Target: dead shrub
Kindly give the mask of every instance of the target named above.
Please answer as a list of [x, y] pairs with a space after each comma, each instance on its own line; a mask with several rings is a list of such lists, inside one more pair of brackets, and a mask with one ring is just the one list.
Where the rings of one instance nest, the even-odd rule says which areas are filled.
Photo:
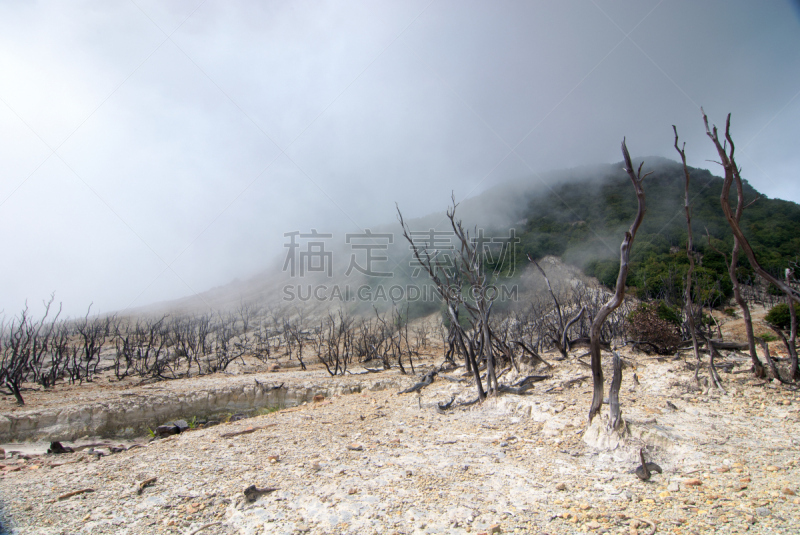
[[656, 304], [641, 304], [628, 316], [629, 324], [628, 333], [630, 338], [642, 349], [647, 352], [655, 352], [659, 354], [670, 354], [674, 352], [681, 342], [678, 326], [674, 322], [670, 316], [662, 312], [660, 306]]

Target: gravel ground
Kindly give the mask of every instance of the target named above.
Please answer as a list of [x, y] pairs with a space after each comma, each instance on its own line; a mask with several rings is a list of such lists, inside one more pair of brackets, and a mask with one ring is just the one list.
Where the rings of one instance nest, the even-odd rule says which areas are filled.
[[[709, 533], [800, 533], [800, 471], [797, 466], [800, 443], [800, 396], [796, 391], [750, 379], [741, 364], [723, 375], [727, 392], [692, 390], [692, 374], [681, 361], [658, 361], [636, 355], [639, 384], [634, 384], [632, 371], [627, 369], [622, 390], [623, 416], [630, 422], [626, 443], [614, 449], [590, 447], [583, 438], [591, 388], [588, 370], [571, 361], [557, 364], [526, 396], [503, 394], [499, 399], [469, 406], [457, 405], [474, 398], [474, 386], [440, 377], [420, 394], [398, 394], [395, 388], [336, 397], [244, 420], [187, 432], [118, 453], [98, 456], [88, 452], [8, 458], [1, 462], [0, 495], [6, 528], [15, 533], [179, 534], [280, 533]], [[640, 446], [664, 470], [645, 483], [633, 475]], [[409, 386], [416, 380], [391, 371], [375, 374]], [[250, 485], [271, 490], [248, 502], [243, 491]], [[441, 414], [435, 406], [455, 396], [454, 407]], [[285, 381], [300, 380], [302, 372], [286, 373]], [[460, 369], [445, 375], [460, 379]]]

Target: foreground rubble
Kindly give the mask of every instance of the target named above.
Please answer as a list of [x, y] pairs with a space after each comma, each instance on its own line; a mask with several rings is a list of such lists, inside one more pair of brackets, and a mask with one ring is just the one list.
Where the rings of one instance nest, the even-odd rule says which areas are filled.
[[[570, 361], [559, 363], [525, 395], [506, 394], [480, 405], [458, 405], [474, 398], [474, 390], [458, 370], [444, 373], [419, 393], [397, 394], [419, 380], [390, 371], [379, 374], [400, 387], [332, 397], [248, 419], [181, 433], [115, 454], [103, 448], [1, 461], [0, 497], [6, 525], [18, 533], [195, 534], [276, 533], [799, 533], [800, 525], [800, 470], [797, 465], [800, 442], [800, 396], [797, 392], [751, 379], [741, 365], [723, 375], [728, 393], [692, 390], [692, 374], [681, 361], [659, 361], [637, 356], [638, 386], [627, 369], [621, 393], [623, 410], [631, 434], [626, 443], [612, 450], [587, 445], [583, 438], [590, 396], [589, 371]], [[633, 475], [640, 446], [664, 470], [645, 483]], [[456, 396], [451, 409], [439, 411], [436, 404]]]

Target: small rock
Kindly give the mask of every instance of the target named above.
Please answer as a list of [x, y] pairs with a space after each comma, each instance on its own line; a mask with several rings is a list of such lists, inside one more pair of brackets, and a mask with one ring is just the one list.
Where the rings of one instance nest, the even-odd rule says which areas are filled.
[[685, 486], [698, 486], [702, 485], [702, 481], [699, 479], [695, 478], [691, 478], [689, 479], [688, 479], [683, 482]]
[[771, 512], [768, 508], [764, 507], [759, 507], [756, 509], [756, 513], [761, 516], [768, 516], [772, 513]]
[[500, 524], [494, 524], [489, 527], [488, 533], [491, 534], [501, 533], [502, 532]]
[[657, 495], [661, 498], [666, 498], [670, 496], [670, 492], [666, 491], [664, 491], [660, 493]]
[[779, 469], [778, 467], [773, 465], [770, 465], [765, 467], [765, 470], [771, 472], [778, 471]]
[[595, 520], [593, 520], [585, 524], [585, 528], [593, 530], [601, 528], [601, 524]]
[[190, 429], [190, 427], [188, 423], [184, 420], [177, 420], [166, 425], [172, 425], [178, 428], [180, 432], [184, 432]]
[[796, 494], [793, 490], [787, 487], [781, 490], [784, 495], [793, 496]]
[[359, 444], [351, 444], [347, 446], [347, 449], [353, 451], [363, 451], [363, 446]]
[[254, 485], [250, 485], [244, 490], [244, 494], [247, 501], [251, 503], [255, 501], [261, 496], [278, 490], [277, 488], [259, 488]]
[[312, 462], [309, 468], [314, 471], [318, 471], [322, 469], [321, 465], [317, 462]]
[[247, 415], [240, 413], [239, 413], [232, 415], [229, 421], [234, 422], [246, 419]]
[[579, 506], [580, 509], [586, 511], [584, 510], [589, 510], [591, 507], [591, 505], [587, 503], [581, 503]]
[[680, 490], [679, 483], [674, 481], [668, 484], [667, 490], [670, 492], [677, 492]]
[[750, 524], [754, 524], [756, 520], [754, 516], [752, 515], [746, 514], [744, 518], [745, 518], [745, 521]]
[[279, 460], [279, 455], [271, 455], [267, 457], [268, 461], [268, 462], [273, 464], [278, 462]]
[[276, 363], [272, 363], [274, 364], [270, 364], [267, 369], [268, 372], [276, 372], [280, 370], [280, 365]]
[[[50, 443], [50, 447], [47, 451], [47, 453], [54, 454], [61, 454], [70, 453], [74, 452], [74, 449], [70, 447], [64, 447], [60, 442], [56, 441]], [[4, 456], [4, 451], [3, 454]]]
[[325, 396], [321, 394], [318, 394], [314, 396], [313, 401], [316, 402], [320, 402], [324, 400], [325, 398]]
[[353, 495], [358, 493], [359, 492], [357, 488], [350, 488], [348, 492], [349, 495]]
[[565, 491], [567, 488], [566, 484], [564, 482], [560, 482], [555, 486], [555, 490], [560, 491]]
[[167, 424], [165, 425], [161, 425], [156, 428], [154, 432], [156, 437], [162, 438], [178, 434], [180, 433], [180, 429], [176, 426], [172, 424]]

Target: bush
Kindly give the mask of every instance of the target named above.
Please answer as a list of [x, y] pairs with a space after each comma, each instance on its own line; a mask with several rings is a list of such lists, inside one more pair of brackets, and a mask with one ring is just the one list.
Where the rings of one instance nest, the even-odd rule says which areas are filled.
[[643, 343], [660, 354], [670, 354], [676, 350], [681, 341], [679, 332], [680, 316], [661, 300], [656, 304], [641, 304], [629, 314], [629, 335], [634, 341]]
[[659, 318], [668, 322], [679, 328], [682, 322], [682, 317], [680, 309], [669, 305], [663, 301], [659, 301], [657, 307], [657, 314]]
[[[769, 323], [779, 328], [784, 329], [789, 329], [791, 320], [789, 306], [785, 303], [781, 303], [772, 308], [765, 317], [765, 320]], [[796, 314], [800, 313], [795, 302], [794, 309]]]

